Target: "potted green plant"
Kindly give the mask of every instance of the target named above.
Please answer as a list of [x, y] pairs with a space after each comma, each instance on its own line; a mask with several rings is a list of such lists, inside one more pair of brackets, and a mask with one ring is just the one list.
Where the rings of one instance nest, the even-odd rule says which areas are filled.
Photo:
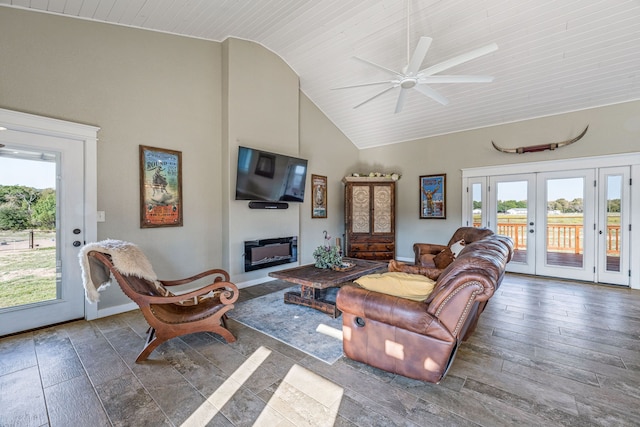
[[315, 267], [324, 269], [329, 268], [337, 267], [342, 265], [342, 256], [340, 248], [337, 246], [318, 246], [313, 253], [313, 256], [315, 260]]

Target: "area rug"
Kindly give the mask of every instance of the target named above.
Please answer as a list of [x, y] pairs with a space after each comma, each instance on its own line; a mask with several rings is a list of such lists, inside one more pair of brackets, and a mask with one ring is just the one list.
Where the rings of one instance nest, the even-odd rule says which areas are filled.
[[236, 304], [234, 309], [227, 313], [229, 317], [240, 323], [276, 339], [329, 364], [334, 364], [343, 354], [342, 341], [338, 338], [319, 331], [326, 331], [341, 334], [342, 328], [342, 318], [333, 319], [329, 315], [308, 307], [292, 304], [285, 304], [283, 300], [285, 291], [299, 291], [299, 287], [295, 286]]

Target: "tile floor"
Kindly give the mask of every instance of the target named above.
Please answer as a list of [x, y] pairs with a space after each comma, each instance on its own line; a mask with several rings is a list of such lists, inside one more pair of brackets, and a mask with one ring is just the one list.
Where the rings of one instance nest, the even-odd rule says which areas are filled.
[[[228, 345], [209, 333], [194, 334], [160, 345], [147, 363], [132, 363], [143, 345], [147, 325], [139, 312], [134, 311], [89, 322], [78, 321], [0, 339], [0, 426], [399, 426], [640, 426], [640, 292], [621, 288], [509, 274], [483, 314], [474, 336], [461, 346], [449, 374], [439, 386], [392, 375], [344, 358], [331, 366], [231, 320], [230, 328], [239, 340]], [[276, 281], [240, 290], [245, 300], [289, 285]]]

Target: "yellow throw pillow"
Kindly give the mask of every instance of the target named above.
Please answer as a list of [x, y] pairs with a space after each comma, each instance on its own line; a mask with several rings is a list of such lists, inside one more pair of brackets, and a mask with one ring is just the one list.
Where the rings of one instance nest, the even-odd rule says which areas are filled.
[[364, 288], [370, 290], [417, 301], [422, 301], [426, 300], [432, 291], [436, 282], [423, 275], [400, 272], [385, 272], [387, 273], [365, 275], [354, 281]]

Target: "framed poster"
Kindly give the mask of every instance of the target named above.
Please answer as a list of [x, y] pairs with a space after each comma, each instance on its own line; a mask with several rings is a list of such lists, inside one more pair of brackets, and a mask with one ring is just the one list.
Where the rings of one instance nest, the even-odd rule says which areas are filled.
[[177, 151], [140, 145], [139, 147], [140, 167], [140, 228], [147, 228], [177, 226], [183, 226], [183, 215], [182, 184], [181, 173], [182, 169], [181, 160], [181, 152]]
[[446, 219], [446, 174], [440, 174], [436, 175], [430, 175], [420, 176], [420, 219]]
[[327, 218], [327, 177], [325, 176], [316, 175], [312, 174], [312, 218]]

